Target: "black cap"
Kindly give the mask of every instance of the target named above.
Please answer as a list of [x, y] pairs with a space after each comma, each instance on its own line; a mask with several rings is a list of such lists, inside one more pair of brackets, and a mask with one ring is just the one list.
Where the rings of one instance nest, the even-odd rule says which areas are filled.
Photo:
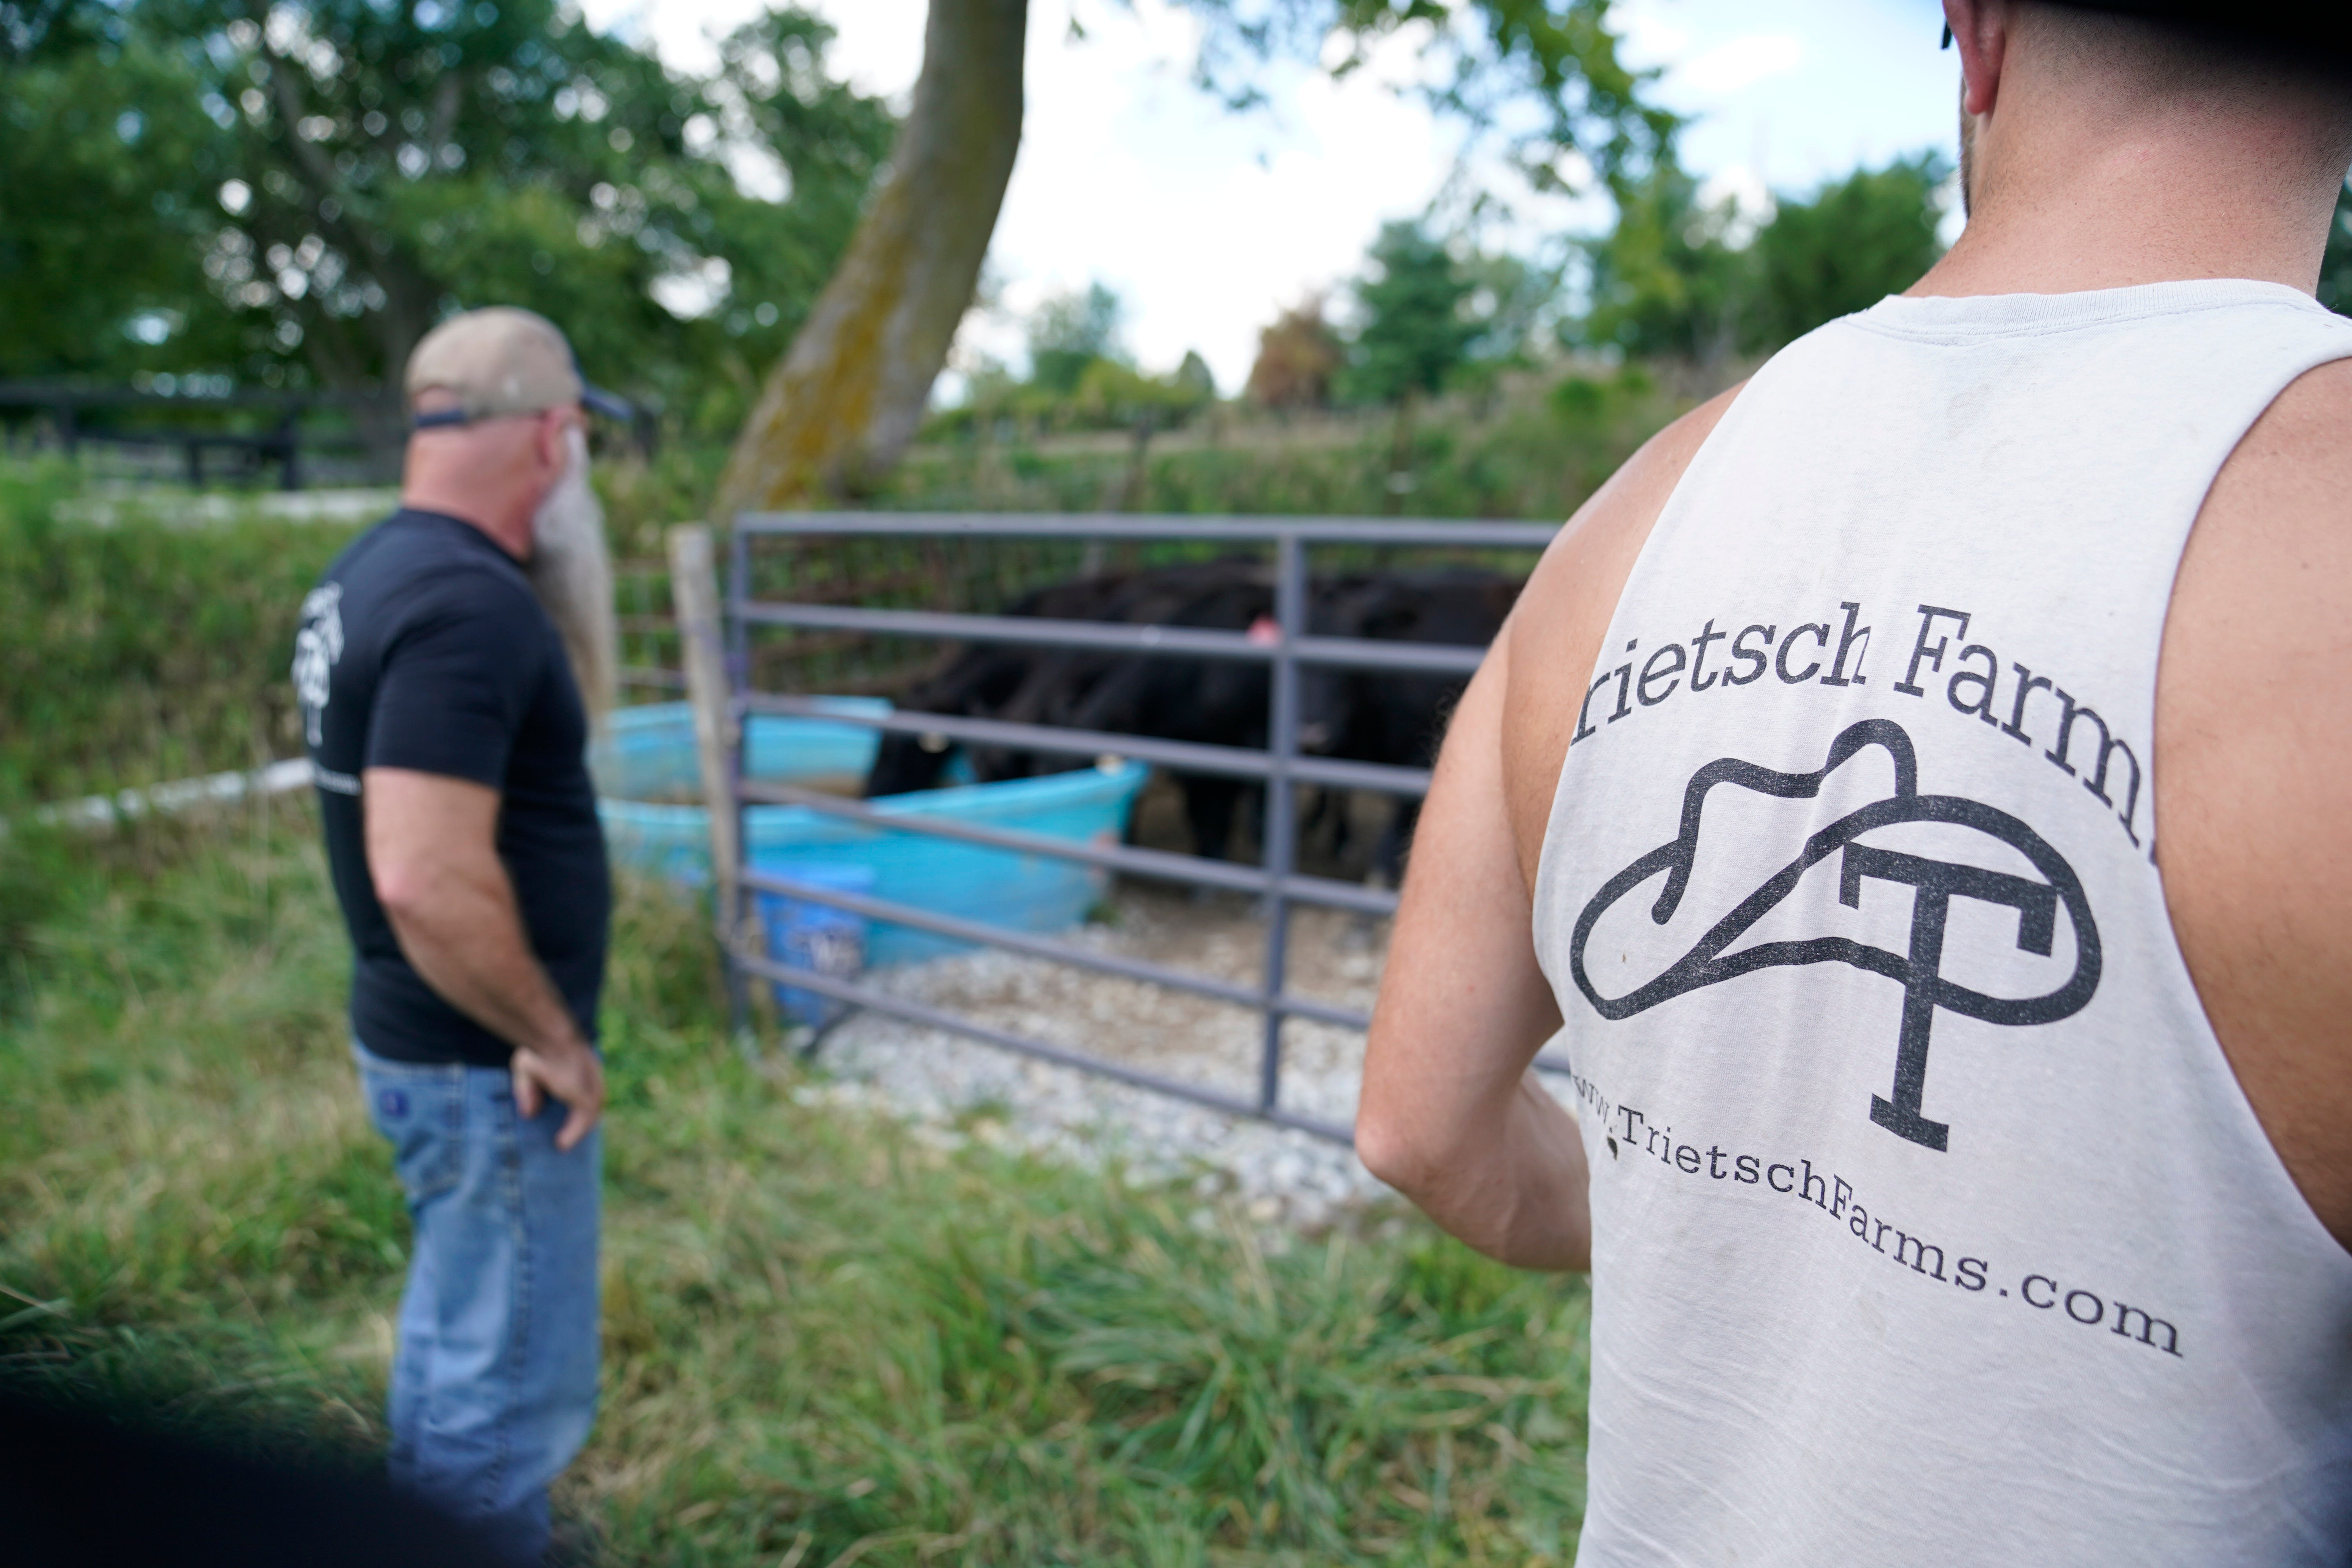
[[625, 423], [634, 420], [636, 410], [631, 402], [618, 395], [587, 383], [583, 380], [580, 401], [584, 408], [593, 413]]
[[428, 331], [411, 353], [403, 383], [412, 402], [423, 392], [436, 390], [455, 395], [456, 405], [416, 415], [411, 424], [415, 430], [463, 426], [476, 420], [541, 411], [575, 402], [592, 412], [627, 422], [635, 411], [626, 400], [586, 383], [574, 353], [561, 330], [541, 314], [516, 307], [492, 306], [454, 314]]

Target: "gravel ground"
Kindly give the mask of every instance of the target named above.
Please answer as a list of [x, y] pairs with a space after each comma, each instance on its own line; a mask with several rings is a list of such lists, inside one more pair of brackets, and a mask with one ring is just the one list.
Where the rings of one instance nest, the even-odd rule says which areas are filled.
[[[1189, 1177], [1202, 1197], [1228, 1196], [1259, 1221], [1317, 1228], [1391, 1193], [1342, 1144], [1201, 1107], [883, 1016], [853, 1015], [826, 1035], [815, 1058], [831, 1079], [802, 1088], [803, 1098], [884, 1110], [915, 1123], [924, 1137], [949, 1144], [970, 1139], [1087, 1164], [1119, 1163], [1139, 1183]], [[1254, 1100], [1262, 1030], [1258, 1014], [1217, 1001], [1016, 954], [984, 950], [871, 973], [868, 984], [992, 1026]], [[1111, 898], [1108, 921], [1070, 934], [1080, 942], [1248, 985], [1263, 973], [1265, 928], [1251, 900], [1125, 883]], [[1388, 926], [1340, 912], [1311, 909], [1294, 914], [1289, 960], [1293, 992], [1369, 1011], [1377, 987]], [[1286, 1109], [1344, 1125], [1352, 1121], [1360, 1083], [1364, 1037], [1357, 1031], [1294, 1019], [1286, 1026], [1281, 1101]]]

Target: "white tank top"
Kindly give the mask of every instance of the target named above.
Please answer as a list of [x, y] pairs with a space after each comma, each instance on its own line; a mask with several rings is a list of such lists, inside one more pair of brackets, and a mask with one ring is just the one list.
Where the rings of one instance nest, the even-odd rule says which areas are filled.
[[2246, 428], [2294, 376], [2352, 352], [2352, 323], [2278, 285], [2212, 280], [2058, 296], [1893, 300], [1818, 331], [1774, 357], [1731, 405], [1665, 506], [1621, 597], [1558, 785], [1535, 890], [1535, 944], [1562, 1007], [1595, 1226], [1587, 1564], [2343, 1564], [2352, 1553], [2352, 1262], [2311, 1214], [2234, 1081], [2176, 946], [2157, 868], [2150, 763], [2158, 647], [2179, 557], [2211, 480]]

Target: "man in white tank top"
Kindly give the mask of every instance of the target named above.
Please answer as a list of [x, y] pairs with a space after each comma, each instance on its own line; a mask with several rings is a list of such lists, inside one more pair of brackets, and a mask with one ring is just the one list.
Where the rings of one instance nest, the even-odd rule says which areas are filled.
[[[2343, 1563], [2352, 1557], [2352, 327], [2310, 297], [2352, 144], [2352, 69], [2128, 15], [2199, 8], [1944, 0], [1962, 69], [1967, 232], [1910, 293], [1819, 330], [1653, 440], [1578, 513], [1546, 556], [1454, 717], [1419, 833], [1370, 1043], [1358, 1144], [1368, 1163], [1466, 1242], [1512, 1264], [1593, 1274], [1588, 1564]], [[2286, 8], [2246, 0], [2203, 14], [2280, 37]], [[1575, 1069], [1548, 1090], [1528, 1065], [1549, 1042]]]

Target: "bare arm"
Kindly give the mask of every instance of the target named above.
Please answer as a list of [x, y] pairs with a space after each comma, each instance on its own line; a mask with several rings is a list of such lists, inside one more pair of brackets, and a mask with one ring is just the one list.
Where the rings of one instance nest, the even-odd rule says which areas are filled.
[[2196, 522], [2178, 572], [2158, 669], [2153, 786], [2159, 829], [2156, 847], [2173, 927], [2207, 1014], [2250, 1103], [2315, 1214], [2342, 1244], [2352, 1247], [2352, 815], [2345, 810], [2352, 763], [2352, 361], [2337, 361], [2305, 374], [2255, 424], [2219, 474]]
[[372, 879], [404, 955], [437, 994], [515, 1047], [512, 1068], [518, 1108], [526, 1118], [537, 1114], [543, 1092], [565, 1103], [570, 1113], [557, 1138], [559, 1149], [571, 1150], [596, 1125], [604, 1098], [601, 1065], [528, 943], [510, 879], [496, 851], [499, 792], [469, 781], [411, 769], [369, 768], [362, 776], [366, 850]]
[[1454, 715], [1419, 829], [1369, 1042], [1357, 1146], [1367, 1164], [1464, 1241], [1507, 1262], [1529, 1268], [1586, 1268], [1591, 1253], [1587, 1169], [1575, 1121], [1532, 1077], [1531, 1059], [1562, 1021], [1533, 953], [1531, 888], [1559, 773], [1584, 689], [1624, 581], [1676, 481], [1738, 391], [1734, 387], [1660, 432], [1589, 500], [1549, 547]]
[[1501, 726], [1510, 641], [1505, 635], [1474, 678], [1451, 723], [1416, 838], [1370, 1037], [1356, 1142], [1367, 1165], [1466, 1243], [1509, 1264], [1577, 1270], [1590, 1266], [1588, 1173], [1575, 1121], [1533, 1078], [1531, 1060], [1561, 1022], [1549, 985], [1535, 962], [1527, 893], [1505, 805]]

